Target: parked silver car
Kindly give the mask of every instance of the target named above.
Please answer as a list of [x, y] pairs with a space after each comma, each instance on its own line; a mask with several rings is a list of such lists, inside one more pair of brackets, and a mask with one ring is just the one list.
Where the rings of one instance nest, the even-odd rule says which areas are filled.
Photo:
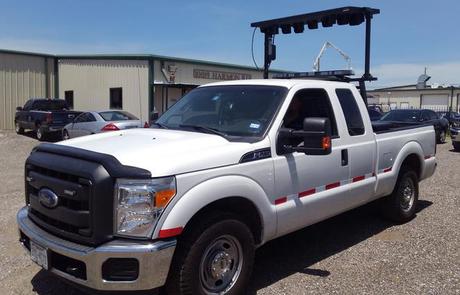
[[73, 122], [68, 124], [63, 128], [62, 137], [64, 140], [68, 139], [102, 132], [133, 128], [140, 128], [144, 127], [141, 121], [136, 117], [128, 112], [119, 110], [109, 110], [105, 111], [99, 111], [85, 112], [76, 117]]

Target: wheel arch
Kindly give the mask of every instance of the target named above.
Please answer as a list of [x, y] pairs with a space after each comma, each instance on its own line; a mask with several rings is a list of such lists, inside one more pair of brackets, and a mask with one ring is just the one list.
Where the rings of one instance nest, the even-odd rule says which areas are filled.
[[185, 193], [178, 199], [168, 205], [163, 215], [160, 219], [153, 233], [153, 237], [161, 237], [160, 232], [172, 229], [177, 229], [177, 232], [182, 232], [205, 216], [208, 211], [216, 210], [233, 213], [241, 216], [243, 221], [245, 221], [253, 233], [257, 244], [262, 244], [276, 233], [276, 213], [275, 208], [271, 205], [265, 192], [260, 185], [253, 180], [246, 177], [233, 175], [234, 176], [223, 176], [211, 179], [201, 183], [192, 188]]

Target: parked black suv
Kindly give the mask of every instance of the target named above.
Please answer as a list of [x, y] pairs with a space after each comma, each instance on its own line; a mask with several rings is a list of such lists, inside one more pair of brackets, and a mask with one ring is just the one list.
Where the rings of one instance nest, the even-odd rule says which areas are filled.
[[27, 101], [23, 107], [17, 107], [15, 117], [15, 129], [18, 134], [22, 134], [26, 129], [33, 130], [36, 134], [37, 139], [43, 140], [51, 133], [60, 133], [62, 128], [68, 123], [72, 121], [80, 112], [74, 111], [69, 111], [69, 106], [65, 100], [58, 99], [54, 99], [32, 98]]

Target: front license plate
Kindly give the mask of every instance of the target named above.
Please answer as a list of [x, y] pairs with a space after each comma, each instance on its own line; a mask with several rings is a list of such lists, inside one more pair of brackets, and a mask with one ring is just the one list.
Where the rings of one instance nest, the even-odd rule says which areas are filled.
[[32, 241], [30, 241], [31, 255], [31, 259], [40, 266], [47, 270], [48, 268], [48, 256], [47, 249], [39, 245], [38, 245]]

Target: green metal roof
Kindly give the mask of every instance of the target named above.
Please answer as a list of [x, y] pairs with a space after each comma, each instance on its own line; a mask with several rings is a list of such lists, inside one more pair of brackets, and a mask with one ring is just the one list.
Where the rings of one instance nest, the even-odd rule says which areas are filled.
[[21, 55], [35, 56], [44, 57], [55, 57], [57, 56], [49, 54], [32, 52], [20, 51], [14, 50], [0, 49], [0, 53], [12, 54]]
[[[169, 56], [150, 54], [49, 54], [32, 52], [18, 51], [14, 50], [0, 49], [0, 53], [16, 54], [33, 56], [46, 57], [51, 57], [61, 59], [102, 59], [111, 60], [147, 60], [174, 61], [188, 63], [200, 64], [204, 65], [225, 67], [230, 68], [250, 70], [256, 70], [263, 71], [263, 69], [257, 69], [256, 67], [236, 64], [219, 62], [210, 61], [197, 59], [175, 57]], [[274, 69], [269, 72], [276, 73], [282, 73], [289, 72], [289, 71]]]
[[[165, 61], [174, 61], [188, 63], [200, 64], [214, 66], [219, 66], [223, 67], [241, 69], [251, 70], [255, 70], [264, 71], [262, 69], [250, 66], [227, 63], [208, 61], [204, 60], [187, 58], [183, 58], [168, 56], [149, 54], [85, 54], [81, 55], [56, 55], [57, 58], [62, 59], [104, 59], [111, 60], [109, 59], [120, 60], [147, 60], [151, 59]], [[283, 73], [289, 71], [281, 70], [274, 69], [269, 72], [278, 72]]]

